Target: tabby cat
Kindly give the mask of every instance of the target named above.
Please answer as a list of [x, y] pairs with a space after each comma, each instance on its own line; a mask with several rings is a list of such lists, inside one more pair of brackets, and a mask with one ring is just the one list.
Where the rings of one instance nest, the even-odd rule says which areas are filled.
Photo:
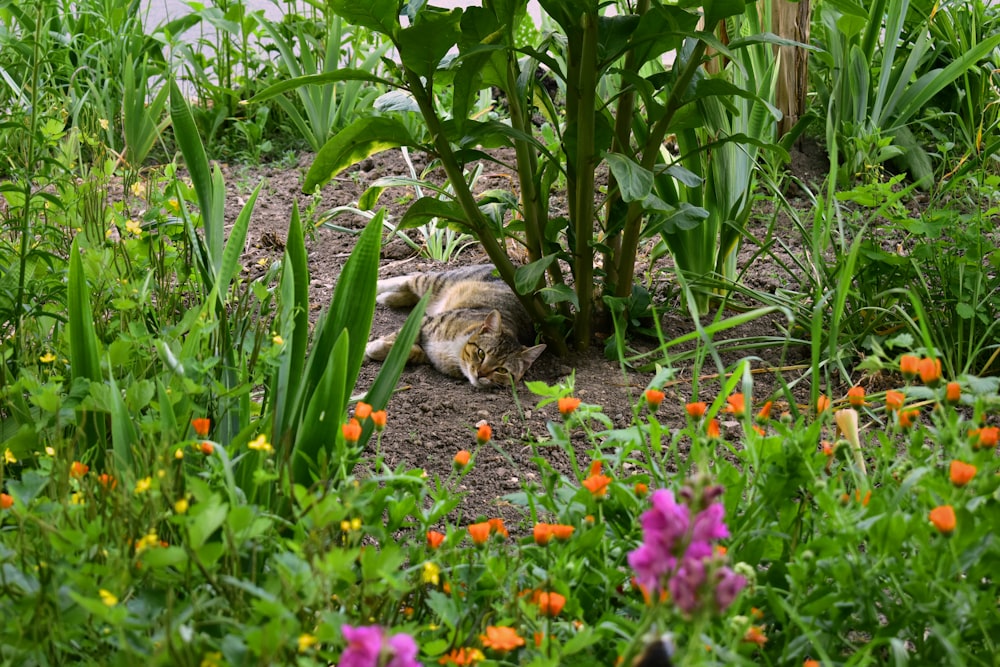
[[[410, 350], [409, 361], [415, 363], [429, 363], [446, 375], [466, 378], [476, 387], [509, 386], [512, 380], [517, 383], [545, 348], [544, 344], [528, 347], [521, 342], [532, 342], [535, 330], [527, 313], [509, 287], [493, 275], [493, 266], [480, 265], [433, 273], [416, 273], [378, 281], [377, 303], [392, 307], [413, 306], [427, 292], [433, 293], [424, 316], [418, 341]], [[381, 361], [386, 358], [398, 332], [367, 343], [366, 354], [368, 358]]]

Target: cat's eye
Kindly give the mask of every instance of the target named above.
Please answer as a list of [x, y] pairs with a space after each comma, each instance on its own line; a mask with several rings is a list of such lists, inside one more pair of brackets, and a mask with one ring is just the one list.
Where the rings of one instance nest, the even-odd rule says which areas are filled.
[[476, 353], [477, 357], [480, 361], [484, 360], [486, 355], [485, 351], [481, 348], [477, 348], [477, 352]]
[[495, 370], [495, 373], [502, 375], [508, 375], [509, 371], [505, 368], [504, 367], [500, 367]]

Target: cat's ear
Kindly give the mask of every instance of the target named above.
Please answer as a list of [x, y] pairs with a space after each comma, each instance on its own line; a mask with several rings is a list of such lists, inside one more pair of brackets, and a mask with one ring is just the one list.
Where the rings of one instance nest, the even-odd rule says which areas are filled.
[[496, 333], [501, 331], [501, 315], [498, 310], [494, 309], [487, 316], [481, 328], [481, 332], [491, 332]]
[[520, 355], [525, 365], [525, 369], [537, 360], [538, 358], [546, 348], [546, 344], [540, 344], [532, 347], [523, 349], [520, 353]]

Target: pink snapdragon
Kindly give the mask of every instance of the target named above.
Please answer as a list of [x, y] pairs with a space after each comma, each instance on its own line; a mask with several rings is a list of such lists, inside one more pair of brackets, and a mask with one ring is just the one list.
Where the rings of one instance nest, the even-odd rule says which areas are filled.
[[383, 628], [377, 625], [353, 627], [348, 625], [342, 625], [342, 633], [348, 644], [336, 667], [421, 667], [416, 658], [419, 648], [411, 636], [401, 633], [389, 637]]
[[721, 492], [720, 487], [708, 487], [696, 494], [686, 487], [681, 494], [691, 505], [678, 503], [671, 490], [656, 490], [651, 497], [652, 508], [641, 515], [644, 542], [627, 557], [636, 574], [636, 581], [652, 593], [666, 589], [679, 609], [688, 614], [710, 606], [720, 613], [726, 610], [746, 584], [746, 579], [732, 571], [715, 548], [715, 542], [730, 535], [724, 521], [724, 506], [715, 500]]

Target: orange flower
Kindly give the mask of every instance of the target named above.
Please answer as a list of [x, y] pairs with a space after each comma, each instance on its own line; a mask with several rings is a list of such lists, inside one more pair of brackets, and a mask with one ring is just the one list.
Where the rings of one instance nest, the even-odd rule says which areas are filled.
[[865, 398], [865, 389], [859, 385], [851, 388], [847, 393], [847, 398], [850, 406], [858, 409], [864, 406]]
[[553, 536], [560, 541], [566, 541], [570, 539], [575, 529], [573, 525], [555, 524], [551, 526]]
[[541, 614], [546, 616], [555, 617], [560, 613], [566, 603], [566, 599], [563, 595], [553, 592], [541, 592], [538, 596], [537, 603]]
[[821, 663], [817, 660], [812, 659], [808, 659], [803, 662], [803, 667], [821, 667]]
[[607, 488], [611, 481], [611, 478], [607, 476], [597, 474], [599, 475], [592, 475], [583, 480], [582, 485], [596, 498], [603, 498], [607, 492]]
[[207, 441], [203, 441], [200, 445], [200, 450], [203, 454], [207, 456], [211, 455], [214, 451], [214, 447], [213, 443]]
[[350, 443], [357, 443], [361, 436], [362, 432], [362, 428], [359, 421], [355, 418], [351, 418], [346, 424], [342, 425], [342, 432], [346, 441]]
[[727, 405], [723, 410], [724, 412], [733, 414], [736, 418], [742, 418], [746, 413], [746, 407], [744, 393], [735, 393], [728, 397], [727, 398]]
[[516, 630], [510, 627], [492, 626], [487, 626], [485, 635], [480, 635], [480, 641], [484, 647], [502, 653], [510, 651], [524, 645], [524, 639], [517, 634]]
[[977, 466], [965, 463], [959, 460], [952, 460], [950, 466], [949, 473], [951, 482], [956, 486], [960, 487], [966, 485], [973, 479], [977, 472]]
[[359, 400], [355, 407], [354, 415], [357, 419], [362, 420], [366, 419], [371, 416], [373, 409], [371, 405]]
[[117, 480], [111, 475], [107, 473], [103, 473], [98, 476], [98, 482], [104, 489], [109, 490], [114, 490], [117, 486]]
[[823, 441], [821, 444], [823, 454], [828, 457], [832, 457], [835, 453], [835, 448], [833, 444], [828, 441]]
[[75, 478], [79, 479], [86, 475], [89, 470], [89, 466], [78, 461], [74, 461], [70, 467], [70, 475]]
[[599, 459], [594, 459], [590, 464], [588, 476], [592, 476], [601, 475], [602, 471], [603, 462]]
[[482, 445], [490, 441], [492, 434], [491, 426], [484, 422], [478, 426], [477, 433], [477, 442]]
[[196, 434], [199, 438], [203, 438], [207, 436], [210, 430], [211, 424], [210, 420], [207, 418], [197, 418], [192, 419], [191, 424]]
[[706, 428], [706, 435], [711, 439], [715, 440], [720, 438], [720, 425], [718, 419], [712, 419], [708, 421]]
[[469, 525], [467, 529], [475, 545], [482, 545], [486, 543], [489, 538], [491, 527], [488, 522], [482, 522]]
[[762, 648], [767, 641], [767, 637], [763, 634], [763, 628], [759, 626], [751, 626], [746, 632], [741, 641], [755, 644]]
[[912, 409], [908, 410], [901, 410], [898, 414], [900, 427], [904, 429], [908, 429], [912, 427], [919, 416], [920, 412], [918, 409]]
[[1000, 438], [1000, 428], [996, 427], [985, 427], [969, 432], [975, 439], [974, 448], [991, 448], [996, 447]]
[[634, 486], [634, 491], [637, 497], [642, 498], [646, 496], [649, 492], [648, 485], [641, 482], [637, 482]]
[[581, 402], [580, 398], [570, 397], [563, 397], [558, 399], [558, 410], [563, 417], [566, 417], [573, 413], [579, 406]]
[[961, 385], [957, 382], [949, 382], [946, 386], [945, 397], [946, 395], [946, 402], [951, 405], [956, 405], [960, 402], [961, 392]]
[[381, 432], [385, 428], [387, 420], [387, 415], [385, 410], [374, 411], [370, 416], [376, 431]]
[[762, 407], [759, 411], [756, 416], [756, 421], [760, 423], [766, 422], [770, 417], [773, 401], [767, 401]]
[[821, 415], [829, 409], [831, 404], [830, 398], [823, 394], [822, 394], [817, 397], [816, 406], [816, 411], [817, 415]]
[[936, 529], [943, 534], [948, 535], [955, 531], [957, 521], [954, 509], [951, 505], [943, 505], [933, 509], [929, 515], [929, 519]]
[[869, 489], [862, 498], [860, 490], [855, 490], [855, 500], [859, 502], [864, 506], [867, 507], [870, 501], [872, 493]]
[[6, 493], [0, 493], [0, 510], [7, 510], [11, 508], [14, 504], [14, 500], [12, 496]]
[[426, 535], [427, 545], [432, 549], [438, 549], [447, 536], [439, 531], [427, 531]]
[[479, 649], [473, 648], [466, 648], [462, 648], [454, 649], [440, 658], [437, 662], [442, 665], [446, 665], [451, 664], [461, 666], [472, 665], [485, 659], [485, 657]]
[[456, 468], [463, 468], [469, 464], [471, 457], [471, 453], [467, 450], [459, 450], [455, 455], [453, 459]]
[[919, 358], [913, 355], [908, 354], [900, 356], [900, 371], [906, 380], [911, 380], [916, 377], [919, 371]]
[[502, 518], [495, 518], [487, 520], [487, 524], [490, 526], [491, 532], [501, 535], [505, 539], [509, 537], [509, 533], [505, 526]]
[[919, 361], [918, 368], [918, 372], [922, 382], [928, 386], [933, 387], [937, 385], [940, 381], [942, 372], [940, 359], [924, 358]]
[[536, 523], [533, 529], [533, 535], [534, 541], [538, 546], [546, 546], [554, 534], [553, 527], [551, 524], [543, 523]]
[[707, 413], [707, 404], [704, 402], [690, 402], [686, 404], [685, 409], [689, 416], [695, 419], [700, 419]]
[[904, 404], [905, 398], [904, 394], [901, 392], [893, 390], [888, 390], [885, 395], [885, 402], [887, 410], [895, 411], [900, 410]]
[[665, 397], [664, 392], [656, 389], [648, 389], [645, 393], [645, 397], [647, 402], [654, 411], [658, 409]]

